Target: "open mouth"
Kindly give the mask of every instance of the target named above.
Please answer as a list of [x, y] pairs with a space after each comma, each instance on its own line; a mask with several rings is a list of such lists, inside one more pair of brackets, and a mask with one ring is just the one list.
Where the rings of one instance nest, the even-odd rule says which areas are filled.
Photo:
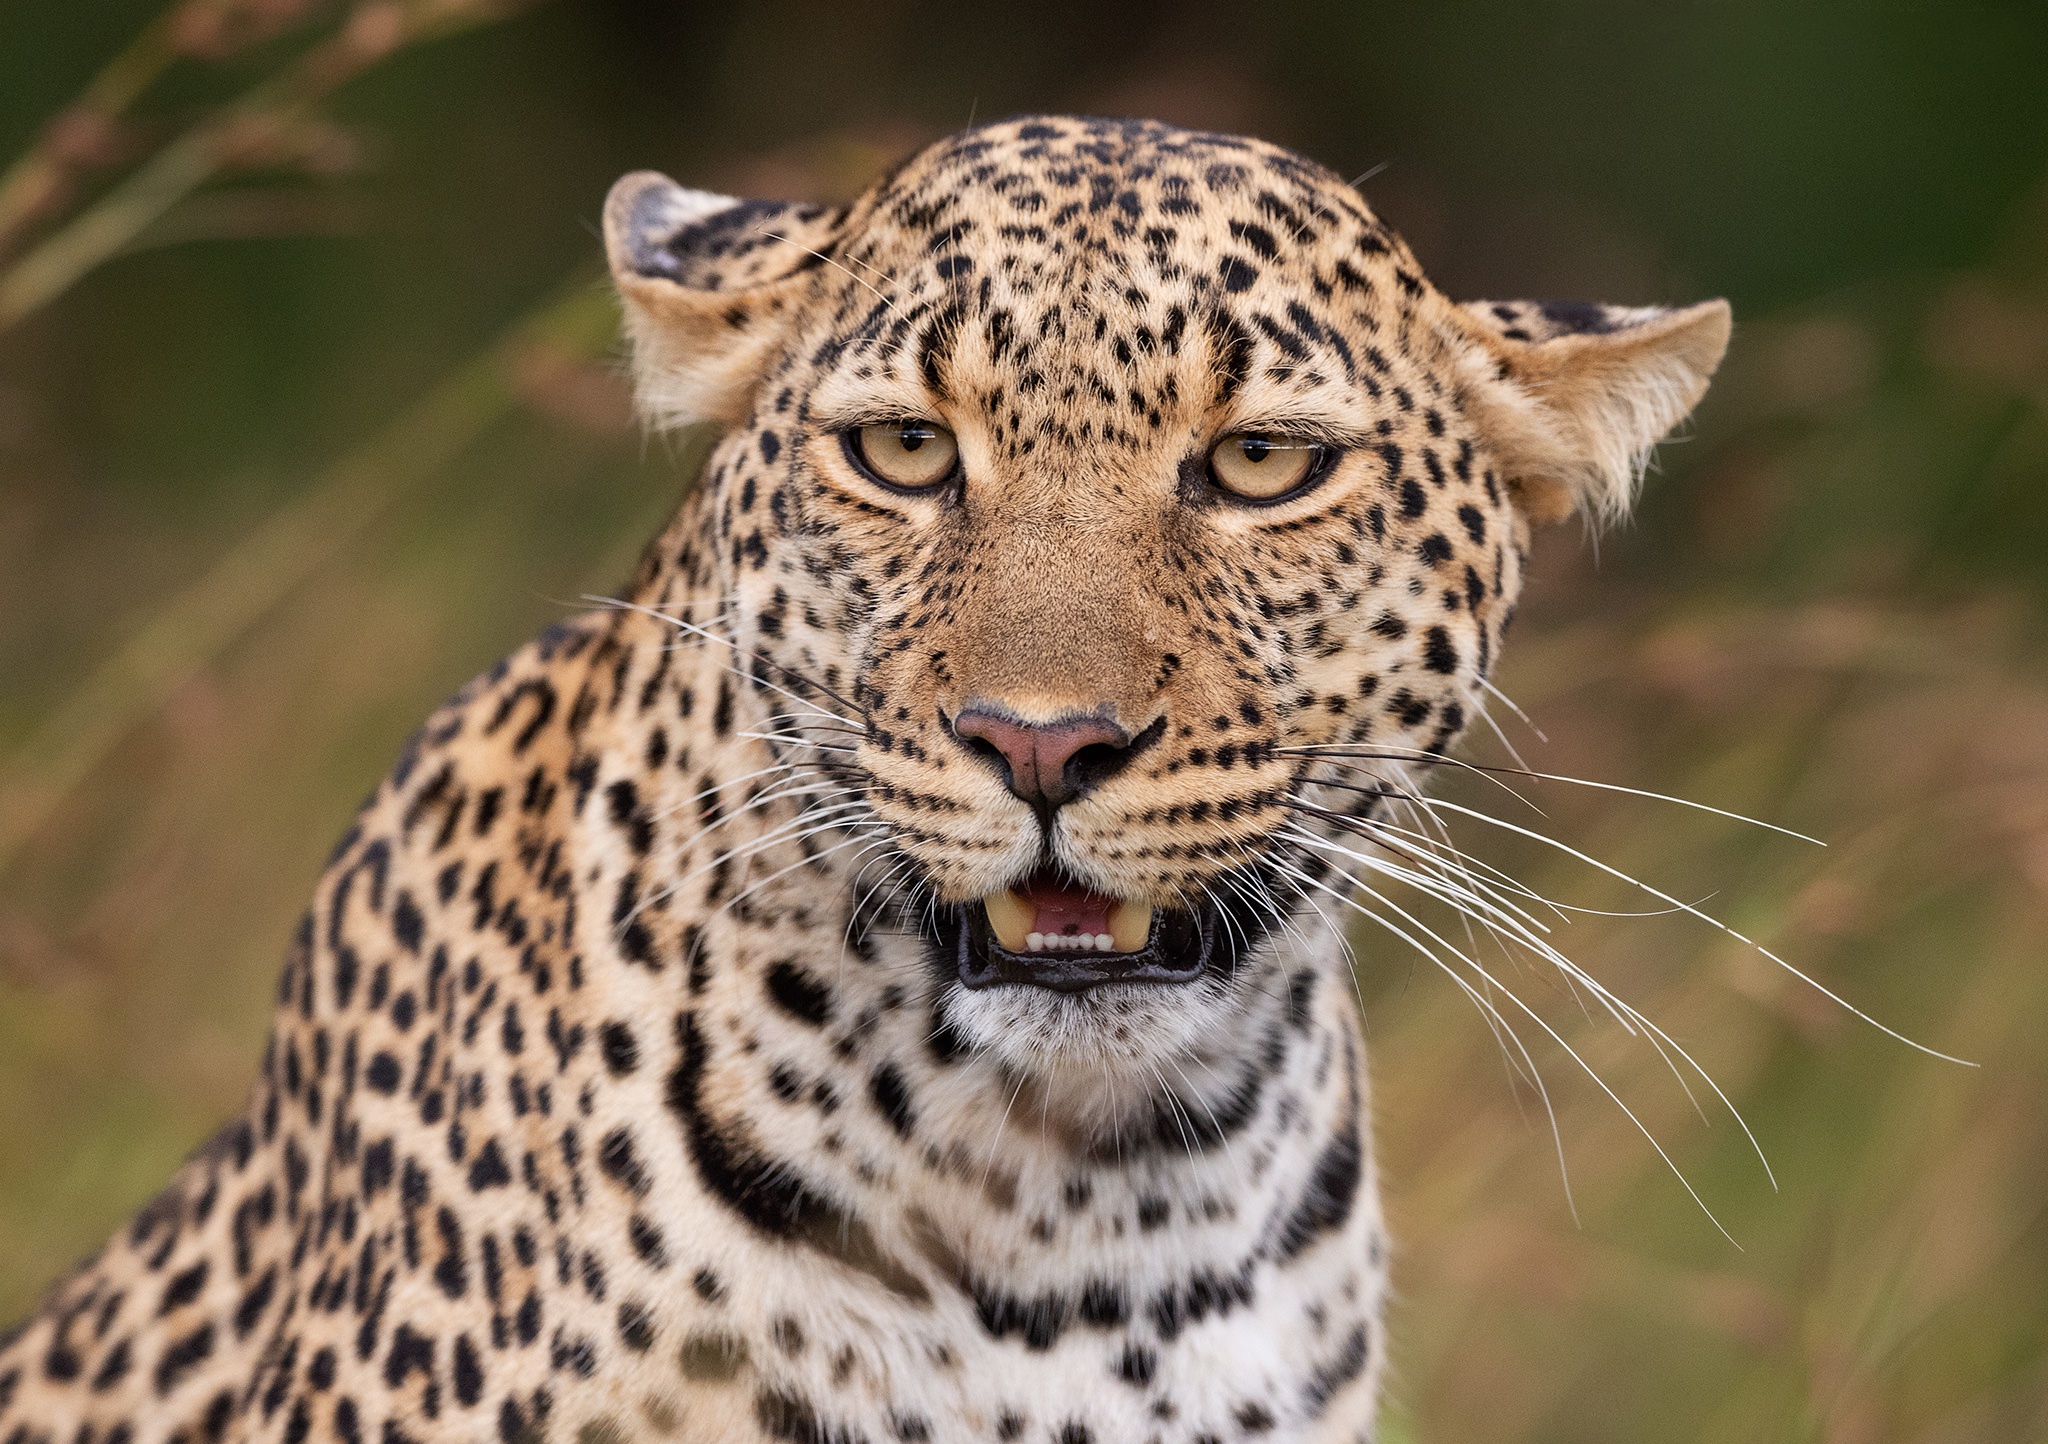
[[959, 981], [970, 990], [1019, 983], [1072, 993], [1111, 983], [1185, 983], [1199, 976], [1209, 961], [1215, 929], [1212, 920], [1196, 912], [1166, 909], [1089, 891], [1050, 869], [1042, 869], [1023, 882], [961, 908], [956, 957]]

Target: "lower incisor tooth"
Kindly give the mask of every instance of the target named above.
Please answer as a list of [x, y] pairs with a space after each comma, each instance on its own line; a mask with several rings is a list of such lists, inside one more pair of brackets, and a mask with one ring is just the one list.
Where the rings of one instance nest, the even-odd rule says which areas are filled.
[[1148, 941], [1153, 919], [1153, 909], [1150, 905], [1131, 901], [1118, 902], [1112, 909], [1109, 916], [1110, 930], [1107, 943], [1097, 943], [1107, 950], [1134, 952], [1142, 949]]

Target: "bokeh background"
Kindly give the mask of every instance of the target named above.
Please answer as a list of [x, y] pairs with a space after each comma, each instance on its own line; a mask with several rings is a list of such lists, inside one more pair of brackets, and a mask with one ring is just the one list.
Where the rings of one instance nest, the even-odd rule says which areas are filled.
[[[608, 181], [641, 165], [733, 192], [842, 199], [916, 143], [970, 121], [1039, 108], [1142, 115], [1263, 134], [1352, 174], [1453, 293], [1735, 303], [1734, 351], [1694, 426], [1661, 453], [1637, 522], [1605, 537], [1549, 534], [1502, 684], [1526, 712], [1470, 755], [1691, 797], [1825, 838], [1824, 851], [1713, 816], [1559, 784], [1531, 784], [1540, 815], [1485, 787], [1462, 794], [1716, 912], [1891, 1026], [1974, 1067], [1915, 1053], [1730, 939], [1683, 918], [1568, 915], [1562, 945], [1692, 1051], [1748, 1119], [1777, 1173], [1775, 1191], [1724, 1109], [1694, 1111], [1657, 1056], [1535, 965], [1499, 959], [1500, 975], [1644, 1122], [1702, 1203], [1564, 1049], [1524, 1022], [1563, 1140], [1474, 1007], [1431, 965], [1383, 938], [1358, 938], [1386, 1186], [1399, 1240], [1390, 1441], [2014, 1441], [2048, 1439], [2048, 180], [2048, 13], [2001, 0], [1722, 0], [1718, 3], [1035, 3], [605, 0], [19, 0], [0, 8], [0, 384], [0, 1317], [92, 1246], [238, 1104], [260, 1048], [273, 969], [330, 841], [424, 710], [581, 596], [613, 587], [687, 483], [702, 440], [648, 441], [627, 414], [593, 226]], [[1645, 905], [1612, 879], [1512, 833], [1473, 824], [1460, 841], [1552, 897], [1611, 912]]]

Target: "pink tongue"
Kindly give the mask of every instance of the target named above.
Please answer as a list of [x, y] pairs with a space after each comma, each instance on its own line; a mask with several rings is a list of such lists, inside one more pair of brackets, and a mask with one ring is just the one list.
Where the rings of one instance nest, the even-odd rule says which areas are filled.
[[1053, 879], [1035, 878], [1014, 892], [1034, 911], [1031, 931], [1049, 935], [1074, 934], [1100, 935], [1110, 932], [1109, 913], [1117, 902], [1116, 898], [1065, 885]]

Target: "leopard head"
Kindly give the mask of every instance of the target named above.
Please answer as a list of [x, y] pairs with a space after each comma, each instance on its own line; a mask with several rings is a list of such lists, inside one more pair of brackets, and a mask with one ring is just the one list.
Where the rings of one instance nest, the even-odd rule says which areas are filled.
[[[1312, 839], [1416, 783], [1414, 763], [1443, 754], [1478, 712], [1521, 586], [1530, 529], [1577, 512], [1607, 520], [1627, 508], [1645, 453], [1699, 400], [1730, 334], [1725, 303], [1671, 310], [1449, 300], [1355, 191], [1325, 169], [1269, 144], [1148, 123], [1029, 118], [971, 130], [928, 147], [844, 209], [731, 200], [639, 172], [618, 182], [606, 207], [606, 243], [632, 337], [639, 399], [655, 423], [722, 426], [700, 499], [697, 592], [719, 598], [722, 626], [779, 690], [804, 683], [835, 717], [827, 744], [887, 839], [906, 926], [924, 930], [951, 1024], [970, 1042], [1027, 1071], [1080, 1062], [1141, 1067], [1231, 1035], [1293, 962], [1279, 933], [1338, 883]], [[1368, 747], [1382, 762], [1372, 785], [1323, 767], [1330, 746]]]

